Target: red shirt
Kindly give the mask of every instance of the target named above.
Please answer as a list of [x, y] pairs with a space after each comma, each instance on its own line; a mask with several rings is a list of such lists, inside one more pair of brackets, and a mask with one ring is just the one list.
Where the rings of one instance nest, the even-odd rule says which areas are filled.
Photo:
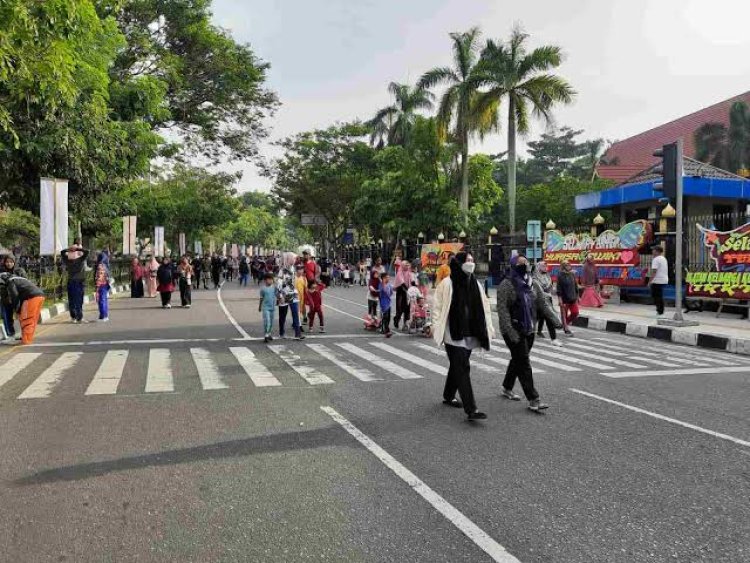
[[304, 263], [304, 268], [306, 279], [309, 281], [315, 279], [316, 269], [317, 269], [316, 264], [313, 260], [309, 260]]

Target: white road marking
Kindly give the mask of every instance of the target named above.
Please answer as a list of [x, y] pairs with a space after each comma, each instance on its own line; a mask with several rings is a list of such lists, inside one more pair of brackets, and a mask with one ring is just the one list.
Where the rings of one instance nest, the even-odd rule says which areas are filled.
[[750, 374], [750, 366], [709, 366], [700, 368], [678, 368], [667, 370], [652, 370], [621, 372], [607, 372], [601, 374], [608, 377], [613, 378], [642, 377], [655, 376], [682, 375], [706, 374], [711, 375], [719, 373], [743, 373]]
[[358, 307], [367, 309], [367, 305], [360, 303], [354, 301], [329, 294], [328, 297], [329, 297], [342, 301], [352, 304]]
[[372, 353], [364, 349], [349, 343], [336, 344], [354, 355], [362, 358], [389, 372], [394, 375], [403, 379], [416, 379], [423, 377], [415, 373], [380, 356]]
[[[476, 360], [486, 359], [479, 355], [472, 363], [470, 368], [475, 369], [480, 371], [497, 375], [498, 373], [497, 368], [480, 363]], [[414, 346], [444, 358], [447, 358], [445, 351], [441, 348], [422, 343], [415, 343]], [[448, 370], [447, 366], [442, 369]]]
[[222, 310], [229, 321], [235, 328], [239, 332], [242, 337], [246, 339], [250, 339], [251, 337], [242, 327], [230, 313], [224, 303], [221, 295], [221, 291], [224, 284], [221, 284], [216, 293], [219, 304]]
[[68, 352], [63, 354], [49, 367], [30, 385], [25, 390], [17, 399], [45, 398], [50, 396], [55, 387], [58, 385], [65, 372], [75, 365], [82, 355], [82, 352]]
[[372, 342], [371, 345], [375, 347], [391, 354], [409, 362], [428, 369], [438, 374], [447, 374], [447, 370], [448, 368], [412, 354], [400, 349], [382, 342]]
[[[531, 362], [547, 366], [561, 371], [572, 372], [580, 371], [580, 369], [576, 367], [572, 367], [565, 364], [563, 364], [538, 357], [538, 354], [535, 354], [534, 348], [532, 348], [531, 357]], [[491, 341], [501, 347], [506, 345], [503, 340], [495, 339]], [[506, 350], [509, 355], [510, 352]]]
[[[660, 365], [666, 367], [675, 367], [675, 363], [684, 363], [682, 362], [668, 362], [656, 359], [652, 359], [651, 355], [638, 350], [638, 359], [641, 361], [656, 365]], [[634, 354], [621, 352], [622, 348], [613, 348], [602, 351], [605, 355], [615, 357], [630, 357]], [[592, 346], [589, 344], [582, 344], [579, 342], [571, 342], [570, 339], [565, 341], [564, 348], [569, 349], [570, 347], [579, 348], [586, 350], [590, 350]], [[594, 346], [600, 346], [597, 342]]]
[[1, 366], [0, 367], [0, 388], [9, 381], [18, 374], [18, 373], [26, 368], [42, 354], [40, 353], [17, 353]]
[[707, 429], [685, 422], [643, 409], [610, 399], [584, 391], [573, 388], [570, 388], [572, 392], [622, 407], [623, 408], [661, 420], [668, 422], [690, 429], [715, 437], [735, 443], [746, 447], [750, 447], [750, 441], [743, 440], [735, 437]]
[[169, 349], [160, 349], [156, 348], [149, 350], [149, 356], [147, 374], [147, 379], [145, 389], [145, 393], [166, 392], [174, 392], [174, 383], [171, 362], [171, 355]]
[[278, 356], [290, 367], [308, 383], [312, 385], [327, 384], [331, 384], [335, 382], [327, 376], [323, 374], [313, 367], [303, 363], [302, 358], [297, 354], [284, 345], [272, 345], [268, 348]]
[[326, 304], [324, 308], [329, 309], [359, 321], [363, 321], [363, 318], [349, 313], [341, 310], [334, 307], [329, 304]]
[[281, 386], [281, 382], [258, 360], [251, 350], [245, 347], [230, 347], [229, 349], [245, 372], [257, 387]]
[[[616, 369], [616, 367], [610, 365], [583, 359], [576, 357], [572, 357], [568, 356], [563, 353], [556, 353], [546, 349], [536, 349], [535, 346], [532, 350], [532, 356], [535, 354], [559, 360], [565, 360], [577, 364], [601, 370], [609, 370]], [[561, 368], [563, 366], [559, 365], [557, 367]]]
[[[202, 338], [200, 339], [142, 339], [122, 340], [100, 341], [59, 342], [55, 342], [35, 343], [25, 346], [25, 348], [31, 347], [40, 348], [68, 347], [113, 345], [144, 344], [150, 345], [153, 344], [165, 344], [182, 343], [221, 342], [227, 340], [220, 338]], [[252, 341], [259, 341], [263, 338], [251, 338]], [[244, 341], [249, 339], [235, 339]]]
[[496, 562], [501, 563], [521, 563], [512, 555], [500, 544], [493, 539], [485, 532], [398, 461], [344, 417], [331, 407], [321, 406], [321, 410], [327, 414], [363, 446], [434, 508]]
[[200, 381], [204, 390], [224, 389], [228, 387], [221, 378], [218, 366], [211, 356], [210, 352], [206, 349], [202, 348], [191, 348], [190, 351], [197, 369]]
[[572, 356], [568, 359], [572, 361], [577, 361], [576, 357], [590, 358], [591, 359], [613, 364], [615, 368], [620, 367], [645, 368], [649, 366], [635, 363], [620, 359], [610, 359], [605, 357], [601, 354], [594, 354], [587, 352], [572, 349], [568, 346], [564, 346], [564, 352], [561, 348], [557, 348], [545, 342], [535, 342], [535, 348], [538, 346], [544, 350], [554, 351], [555, 350], [559, 350], [566, 355]]
[[[707, 349], [671, 343], [670, 341], [656, 341], [662, 343], [664, 352], [654, 352], [652, 346], [649, 351], [639, 349], [637, 354], [655, 357], [666, 358], [679, 363], [686, 363], [694, 365], [695, 360], [702, 362], [710, 359], [717, 360], [721, 363], [731, 362], [738, 363], [750, 363], [750, 359], [723, 351], [711, 351]], [[602, 343], [606, 342], [611, 344], [601, 344], [602, 347], [609, 348], [615, 348], [612, 344], [613, 340], [596, 337], [591, 339]], [[622, 340], [623, 344], [635, 344], [631, 341], [628, 341]], [[671, 354], [680, 354], [682, 358], [671, 356]], [[622, 347], [618, 347], [617, 350], [622, 350]]]
[[121, 380], [126, 363], [129, 354], [127, 350], [112, 350], [107, 352], [84, 395], [92, 395], [115, 394]]
[[311, 349], [337, 366], [356, 378], [362, 381], [379, 381], [384, 379], [374, 375], [371, 371], [356, 365], [343, 359], [327, 346], [320, 344], [308, 344], [306, 345]]

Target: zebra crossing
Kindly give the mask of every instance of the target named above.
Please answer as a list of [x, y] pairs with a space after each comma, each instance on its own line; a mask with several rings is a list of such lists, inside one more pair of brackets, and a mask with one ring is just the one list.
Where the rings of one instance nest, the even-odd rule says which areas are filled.
[[[187, 348], [125, 348], [103, 351], [17, 352], [0, 365], [0, 399], [28, 400], [50, 398], [60, 394], [94, 396], [122, 394], [123, 382], [128, 381], [131, 391], [137, 384], [137, 394], [152, 395], [178, 392], [186, 386], [185, 379], [196, 380], [187, 387], [208, 391], [218, 391], [235, 386], [239, 378], [250, 387], [265, 388], [297, 386], [325, 386], [351, 379], [364, 383], [410, 380], [444, 376], [447, 371], [446, 353], [428, 340], [416, 339], [386, 341], [376, 337], [368, 340], [295, 343], [276, 343], [266, 346], [236, 345], [223, 348], [212, 342], [207, 346], [194, 346]], [[750, 373], [750, 358], [667, 343], [647, 346], [642, 341], [612, 336], [581, 339], [565, 339], [563, 348], [554, 347], [547, 339], [536, 339], [531, 362], [536, 374], [594, 373], [609, 378], [647, 377], [732, 373]], [[498, 376], [506, 370], [510, 362], [510, 354], [502, 340], [493, 340], [492, 352], [476, 351], [472, 360], [473, 372]], [[79, 383], [65, 384], [73, 379], [85, 378], [85, 388]]]

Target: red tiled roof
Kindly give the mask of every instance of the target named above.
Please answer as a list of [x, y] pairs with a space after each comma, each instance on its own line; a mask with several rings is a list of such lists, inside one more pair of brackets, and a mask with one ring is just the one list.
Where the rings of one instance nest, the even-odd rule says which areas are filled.
[[729, 112], [732, 104], [738, 101], [743, 101], [750, 105], [750, 91], [742, 94], [626, 139], [615, 143], [608, 149], [603, 158], [604, 161], [615, 161], [614, 165], [601, 165], [597, 167], [598, 174], [603, 178], [622, 182], [657, 162], [656, 158], [652, 156], [653, 151], [668, 143], [673, 142], [680, 137], [684, 138], [684, 155], [695, 159], [694, 132], [706, 123], [715, 122], [729, 125]]

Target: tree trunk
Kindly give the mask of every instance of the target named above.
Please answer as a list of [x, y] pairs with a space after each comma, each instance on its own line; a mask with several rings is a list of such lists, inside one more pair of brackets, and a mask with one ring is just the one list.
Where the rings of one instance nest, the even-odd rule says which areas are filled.
[[468, 141], [466, 133], [462, 133], [462, 149], [461, 172], [461, 180], [460, 209], [462, 214], [463, 228], [467, 226], [469, 203], [468, 163]]
[[508, 212], [509, 222], [509, 234], [515, 233], [516, 207], [516, 135], [515, 104], [513, 98], [509, 97], [508, 139], [508, 202], [509, 208]]

